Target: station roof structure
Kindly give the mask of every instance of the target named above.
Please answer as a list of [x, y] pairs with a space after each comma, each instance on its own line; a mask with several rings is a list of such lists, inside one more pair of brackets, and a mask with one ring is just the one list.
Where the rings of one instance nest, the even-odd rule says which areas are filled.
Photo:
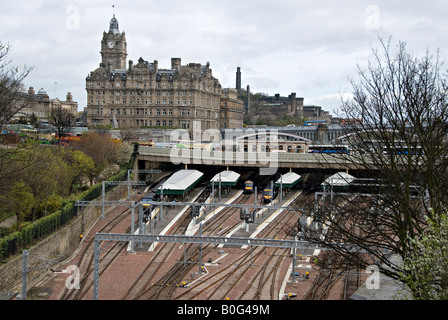
[[291, 188], [295, 186], [300, 180], [301, 176], [293, 172], [289, 172], [280, 176], [282, 177], [280, 178], [275, 182], [275, 186], [279, 188], [282, 183], [282, 187], [285, 188]]
[[203, 173], [197, 170], [181, 170], [176, 172], [158, 188], [157, 193], [160, 194], [163, 185], [163, 195], [170, 194], [183, 194], [192, 189], [199, 181], [203, 177]]
[[347, 188], [356, 178], [344, 172], [339, 172], [329, 177], [321, 184], [322, 188], [327, 187], [325, 186], [330, 186], [338, 188]]
[[221, 185], [224, 186], [235, 186], [240, 178], [240, 174], [237, 173], [233, 171], [226, 170], [221, 172], [217, 174], [209, 181], [211, 185], [213, 181], [215, 185], [215, 186], [219, 184], [219, 180], [221, 177]]

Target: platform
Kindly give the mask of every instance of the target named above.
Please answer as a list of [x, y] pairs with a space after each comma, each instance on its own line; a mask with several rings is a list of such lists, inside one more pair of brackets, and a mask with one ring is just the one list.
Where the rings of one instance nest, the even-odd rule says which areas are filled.
[[194, 187], [204, 175], [203, 173], [197, 170], [181, 170], [176, 172], [168, 179], [157, 189], [157, 193], [161, 195], [161, 190], [163, 187], [163, 195], [183, 195]]

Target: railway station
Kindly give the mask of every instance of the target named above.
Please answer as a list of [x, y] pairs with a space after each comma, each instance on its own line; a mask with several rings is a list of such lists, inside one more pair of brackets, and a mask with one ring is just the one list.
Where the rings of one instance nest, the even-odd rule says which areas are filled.
[[204, 174], [197, 170], [190, 170], [184, 169], [186, 170], [180, 170], [176, 172], [157, 189], [157, 194], [170, 195], [182, 195], [182, 197], [185, 197], [185, 194], [191, 190], [202, 178]]
[[351, 175], [345, 172], [339, 172], [333, 175], [332, 175], [326, 179], [325, 180], [321, 185], [322, 190], [347, 190], [352, 182], [354, 182], [355, 178]]
[[240, 174], [234, 171], [229, 170], [225, 170], [216, 174], [210, 181], [210, 186], [212, 186], [213, 192], [215, 188], [218, 188], [218, 192], [219, 192], [221, 196], [222, 194], [227, 195], [231, 191], [232, 187], [235, 187], [239, 181], [241, 176]]
[[[104, 300], [119, 276], [123, 290], [111, 298], [120, 299], [258, 299], [288, 300], [294, 295], [307, 297], [319, 273], [315, 263], [320, 258], [321, 249], [312, 244], [297, 249], [274, 247], [257, 247], [250, 245], [250, 239], [297, 240], [297, 236], [292, 235], [299, 221], [310, 228], [317, 223], [301, 209], [304, 203], [312, 203], [318, 193], [329, 193], [347, 192], [356, 179], [356, 172], [341, 171], [336, 168], [308, 169], [280, 168], [271, 175], [260, 175], [258, 166], [246, 167], [207, 165], [201, 163], [185, 165], [159, 167], [161, 174], [148, 180], [145, 174], [135, 175], [134, 180], [142, 179], [148, 184], [142, 193], [134, 191], [132, 198], [136, 206], [130, 218], [130, 208], [118, 214], [120, 218], [114, 218], [107, 212], [105, 221], [126, 221], [126, 228], [133, 230], [134, 235], [151, 236], [152, 241], [134, 241], [124, 242], [126, 250], [115, 253], [122, 266], [115, 262], [106, 262], [101, 259], [106, 253], [101, 251], [98, 258], [99, 274], [96, 289], [97, 296], [93, 296], [91, 290], [84, 293], [84, 299], [98, 298]], [[227, 244], [224, 240], [221, 244], [201, 243], [182, 243], [182, 237], [215, 237], [232, 240]], [[128, 270], [126, 276], [116, 273], [115, 268]], [[174, 236], [171, 242], [164, 242], [164, 236]], [[217, 286], [212, 284], [222, 278], [222, 283]], [[226, 280], [219, 274], [227, 274]], [[180, 240], [176, 245], [176, 235]], [[245, 244], [237, 245], [238, 241]]]
[[[283, 230], [288, 223], [292, 225], [299, 218], [299, 212], [289, 209], [302, 197], [301, 175], [291, 171], [270, 176], [260, 177], [249, 170], [239, 173], [229, 170], [221, 171], [217, 169], [204, 173], [200, 170], [192, 169], [181, 169], [169, 174], [163, 173], [163, 179], [153, 182], [153, 187], [146, 188], [145, 194], [133, 195], [142, 198], [147, 197], [147, 194], [158, 194], [165, 205], [153, 205], [158, 199], [151, 202], [145, 207], [146, 211], [138, 211], [133, 219], [137, 225], [135, 235], [156, 234], [162, 236], [172, 234], [196, 236], [219, 236], [234, 239], [248, 239], [267, 238], [278, 239], [288, 237]], [[168, 266], [174, 257], [185, 266], [196, 271], [185, 274], [181, 272], [171, 275], [166, 285], [173, 285], [173, 281], [184, 283], [190, 288], [204, 281], [207, 276], [212, 278], [222, 270], [219, 266], [236, 266], [234, 260], [243, 253], [249, 260], [241, 266], [256, 266], [258, 261], [267, 257], [260, 254], [260, 250], [277, 252], [281, 248], [269, 249], [256, 249], [245, 246], [225, 245], [200, 245], [200, 257], [198, 257], [197, 246], [178, 243], [177, 250], [172, 252], [173, 257], [166, 256]], [[284, 266], [279, 269], [279, 275], [273, 279], [278, 287], [276, 292], [270, 294], [269, 299], [283, 299], [287, 294], [288, 286], [304, 270], [310, 270], [310, 265], [304, 267], [303, 260], [297, 256], [312, 256], [315, 250], [311, 247], [292, 255], [287, 249], [283, 249], [282, 259], [276, 262]], [[135, 241], [127, 244], [127, 255], [135, 253], [137, 258], [143, 255], [157, 258], [169, 244], [156, 241], [152, 242]], [[270, 204], [263, 205], [261, 192], [265, 186], [270, 186], [277, 190]], [[248, 179], [255, 180], [251, 192], [242, 193]], [[108, 287], [107, 277], [103, 275], [99, 286]], [[199, 203], [198, 210], [194, 210], [195, 205], [184, 205], [182, 202]], [[287, 191], [283, 197], [279, 197], [279, 189]], [[178, 294], [185, 294], [189, 291], [185, 290]], [[295, 265], [290, 261], [302, 262]], [[249, 205], [259, 206], [252, 208], [246, 207]], [[143, 298], [141, 291], [137, 296]], [[220, 186], [224, 192], [219, 192]], [[150, 263], [146, 268], [152, 268]]]
[[286, 196], [290, 190], [296, 186], [300, 181], [301, 180], [301, 176], [294, 172], [291, 171], [281, 175], [279, 179], [275, 182], [275, 187], [281, 190], [281, 197]]

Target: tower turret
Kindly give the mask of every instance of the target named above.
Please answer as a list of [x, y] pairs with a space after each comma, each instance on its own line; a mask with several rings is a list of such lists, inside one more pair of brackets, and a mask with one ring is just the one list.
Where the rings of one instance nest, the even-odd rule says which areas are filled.
[[109, 70], [109, 63], [110, 65], [110, 71], [118, 69], [126, 69], [127, 45], [125, 36], [125, 32], [119, 32], [118, 21], [114, 14], [109, 25], [109, 31], [103, 33], [103, 38], [101, 42], [101, 51], [102, 61], [100, 66], [105, 68]]

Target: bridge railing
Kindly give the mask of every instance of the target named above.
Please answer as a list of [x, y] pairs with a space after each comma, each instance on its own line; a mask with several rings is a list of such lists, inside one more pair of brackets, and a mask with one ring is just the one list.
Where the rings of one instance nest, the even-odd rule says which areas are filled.
[[169, 158], [172, 163], [191, 163], [214, 164], [238, 164], [271, 165], [274, 163], [294, 163], [332, 165], [338, 165], [351, 163], [348, 159], [349, 155], [337, 154], [339, 155], [308, 153], [287, 153], [265, 152], [249, 152], [217, 151], [213, 151], [197, 149], [175, 148], [160, 148], [156, 147], [140, 146], [139, 154], [143, 156], [151, 156], [165, 158]]

